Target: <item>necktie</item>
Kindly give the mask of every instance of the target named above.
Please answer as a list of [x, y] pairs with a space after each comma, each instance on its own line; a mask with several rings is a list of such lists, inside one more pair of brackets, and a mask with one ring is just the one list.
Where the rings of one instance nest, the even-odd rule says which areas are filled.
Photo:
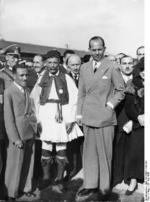
[[96, 66], [98, 65], [96, 61], [95, 63], [94, 68], [94, 74], [96, 72], [98, 67]]
[[77, 80], [78, 80], [78, 76], [76, 75], [74, 75], [74, 79]]
[[29, 104], [29, 96], [28, 92], [24, 87], [24, 91], [25, 101], [25, 114], [29, 113], [28, 112]]

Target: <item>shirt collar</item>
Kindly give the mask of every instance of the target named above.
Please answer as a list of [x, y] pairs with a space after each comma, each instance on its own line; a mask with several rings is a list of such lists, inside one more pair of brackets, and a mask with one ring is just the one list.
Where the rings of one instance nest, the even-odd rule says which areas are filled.
[[101, 63], [100, 61], [96, 62], [98, 61], [93, 60], [93, 68], [95, 68], [95, 65], [98, 69], [100, 67]]
[[71, 74], [73, 78], [77, 78], [78, 80], [79, 74], [74, 74], [72, 71]]
[[126, 75], [121, 72], [124, 82], [126, 83], [133, 78], [133, 75], [132, 74], [128, 76], [129, 75]]
[[49, 76], [58, 76], [59, 74], [59, 69], [58, 72], [55, 74], [54, 75], [49, 72]]
[[24, 93], [24, 91], [23, 87], [18, 84], [14, 81], [14, 83], [19, 90], [23, 93]]

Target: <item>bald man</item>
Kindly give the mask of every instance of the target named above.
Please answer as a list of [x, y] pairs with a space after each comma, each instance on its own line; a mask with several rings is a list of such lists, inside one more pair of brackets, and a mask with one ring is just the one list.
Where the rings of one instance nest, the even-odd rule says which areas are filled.
[[68, 59], [67, 63], [68, 67], [70, 70], [70, 75], [73, 79], [74, 80], [77, 87], [78, 87], [79, 73], [81, 64], [81, 60], [79, 56], [75, 54], [72, 54]]
[[[67, 143], [67, 155], [69, 162], [67, 170], [67, 175], [65, 179], [68, 180], [69, 180], [80, 170], [82, 166], [82, 162], [81, 158], [82, 154], [83, 137], [79, 137], [79, 138]], [[80, 57], [76, 54], [72, 54], [68, 59], [67, 64], [68, 68], [70, 71], [69, 75], [71, 76], [75, 83], [77, 88], [78, 88], [79, 74], [80, 69], [81, 65], [81, 61]]]

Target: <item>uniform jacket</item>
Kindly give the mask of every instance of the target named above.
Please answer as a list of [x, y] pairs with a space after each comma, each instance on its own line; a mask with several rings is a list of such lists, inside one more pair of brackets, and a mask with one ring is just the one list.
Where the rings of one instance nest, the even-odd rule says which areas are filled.
[[93, 71], [93, 65], [92, 61], [86, 63], [81, 66], [80, 70], [79, 87], [78, 100], [78, 104], [77, 115], [82, 115], [82, 123], [89, 126], [98, 127], [103, 127], [112, 125], [116, 125], [116, 118], [115, 111], [107, 108], [106, 106], [108, 101], [109, 102], [115, 107], [124, 99], [124, 82], [120, 72], [118, 68], [119, 67], [105, 58], [101, 60], [101, 64], [95, 74]]
[[27, 140], [31, 138], [33, 138], [34, 133], [35, 133], [37, 128], [35, 114], [32, 108], [32, 105], [31, 100], [28, 95], [28, 98], [25, 98], [25, 94], [21, 92], [19, 88], [13, 83], [5, 90], [4, 95], [4, 114], [5, 126], [8, 137], [12, 142], [14, 142], [19, 139], [23, 140]]
[[14, 80], [13, 74], [12, 71], [11, 71], [6, 67], [0, 71], [0, 78], [2, 78], [4, 82], [5, 89], [9, 87], [9, 86]]

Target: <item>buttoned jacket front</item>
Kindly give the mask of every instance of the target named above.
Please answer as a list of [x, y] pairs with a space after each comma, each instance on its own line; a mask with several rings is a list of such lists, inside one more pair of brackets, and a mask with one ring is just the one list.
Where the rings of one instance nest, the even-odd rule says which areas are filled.
[[81, 66], [80, 72], [79, 87], [78, 100], [78, 104], [77, 115], [82, 115], [82, 123], [89, 126], [96, 127], [103, 127], [112, 125], [116, 125], [117, 121], [116, 120], [115, 110], [108, 109], [107, 104], [108, 102], [111, 103], [114, 108], [124, 99], [124, 82], [120, 72], [118, 68], [118, 65], [113, 63], [107, 59], [105, 58], [101, 60], [101, 64], [99, 68], [97, 69], [96, 73], [94, 73], [93, 68], [93, 62], [91, 61], [86, 63]]

